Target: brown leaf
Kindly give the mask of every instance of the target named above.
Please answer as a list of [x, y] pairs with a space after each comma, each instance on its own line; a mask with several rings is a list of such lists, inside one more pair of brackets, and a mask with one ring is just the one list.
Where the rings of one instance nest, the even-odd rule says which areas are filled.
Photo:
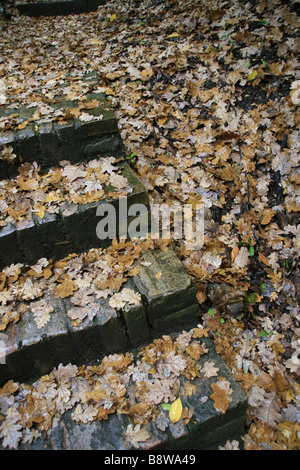
[[213, 394], [210, 395], [210, 397], [214, 402], [213, 407], [222, 414], [225, 414], [227, 410], [229, 405], [232, 400], [230, 396], [232, 394], [232, 390], [230, 387], [230, 383], [224, 377], [220, 377], [217, 383], [212, 383], [211, 386], [213, 390]]
[[70, 296], [79, 288], [73, 283], [75, 282], [68, 277], [66, 277], [61, 283], [61, 284], [55, 287], [54, 291], [55, 295], [59, 296], [61, 298], [65, 298]]
[[269, 261], [267, 257], [265, 256], [260, 252], [259, 251], [258, 258], [259, 256], [259, 261], [260, 261], [266, 265], [269, 265]]
[[234, 261], [237, 256], [239, 252], [239, 247], [236, 245], [232, 250], [231, 255], [231, 259], [233, 263]]

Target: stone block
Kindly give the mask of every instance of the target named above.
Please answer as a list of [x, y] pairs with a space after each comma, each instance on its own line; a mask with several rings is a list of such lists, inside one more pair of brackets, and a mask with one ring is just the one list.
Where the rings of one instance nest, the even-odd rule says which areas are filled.
[[62, 258], [66, 255], [66, 246], [68, 243], [63, 225], [61, 222], [60, 217], [56, 214], [45, 212], [44, 216], [42, 219], [33, 213], [33, 220], [36, 227], [38, 227], [38, 231], [41, 242], [45, 248], [44, 253], [45, 253], [44, 257], [48, 259], [52, 258], [56, 260]]
[[129, 340], [124, 326], [115, 309], [113, 309], [109, 306], [107, 301], [104, 308], [100, 308], [98, 312], [96, 321], [99, 331], [100, 341], [104, 348], [105, 354], [106, 355], [112, 354], [120, 352], [124, 352], [129, 346]]
[[53, 122], [53, 128], [57, 137], [58, 141], [59, 152], [58, 157], [59, 155], [60, 160], [69, 160], [72, 164], [77, 163], [78, 145], [77, 146], [76, 134], [74, 124], [74, 120], [71, 119], [64, 123]]
[[50, 319], [42, 328], [38, 328], [31, 310], [29, 309], [24, 313], [22, 318], [18, 324], [21, 342], [21, 348], [26, 359], [26, 371], [23, 373], [27, 376], [33, 375], [38, 376], [48, 373], [65, 358], [65, 351], [70, 351], [72, 344], [69, 343], [70, 337], [68, 333], [67, 321], [63, 307], [59, 299], [52, 300], [48, 298], [49, 303], [55, 309], [50, 314]]
[[16, 228], [18, 243], [22, 251], [23, 255], [18, 261], [31, 265], [36, 263], [39, 259], [45, 257], [46, 249], [43, 238], [40, 231], [38, 226], [34, 223], [33, 219], [25, 219], [16, 223]]
[[182, 264], [170, 247], [167, 252], [159, 251], [155, 252], [147, 251], [144, 256], [144, 261], [151, 264], [146, 267], [141, 265], [139, 274], [134, 277], [134, 281], [145, 300], [147, 305], [147, 311], [148, 321], [152, 326], [154, 321], [165, 317], [170, 314], [177, 312], [196, 303], [196, 290], [191, 279], [184, 270]]
[[[134, 306], [127, 304], [122, 310], [122, 316], [124, 319], [128, 336], [130, 341], [131, 346], [137, 346], [144, 343], [149, 340], [150, 335], [147, 321], [146, 310], [142, 302], [139, 304]], [[133, 279], [129, 279], [122, 287], [132, 289], [136, 293], [138, 293], [138, 290], [134, 283]]]
[[88, 140], [81, 143], [82, 149], [81, 160], [83, 156], [86, 160], [90, 160], [99, 156], [105, 157], [106, 156], [124, 156], [125, 154], [119, 132], [113, 134], [105, 135], [100, 137], [92, 138]]
[[16, 263], [23, 259], [23, 253], [19, 245], [17, 235], [16, 225], [11, 223], [6, 226], [0, 228], [0, 269], [13, 263]]
[[59, 144], [58, 138], [53, 128], [53, 122], [43, 123], [38, 126], [37, 135], [38, 142], [39, 146], [39, 156], [40, 154], [39, 162], [41, 169], [46, 171], [49, 168], [58, 165], [60, 153]]
[[158, 335], [168, 333], [177, 332], [181, 329], [195, 326], [199, 320], [199, 306], [196, 304], [194, 304], [182, 310], [175, 310], [171, 313], [163, 315], [159, 318], [154, 319], [152, 324], [153, 334]]
[[33, 129], [31, 122], [24, 129], [16, 131], [14, 134], [13, 150], [16, 155], [22, 158], [22, 160], [32, 164], [35, 161], [39, 162], [39, 144], [37, 136]]

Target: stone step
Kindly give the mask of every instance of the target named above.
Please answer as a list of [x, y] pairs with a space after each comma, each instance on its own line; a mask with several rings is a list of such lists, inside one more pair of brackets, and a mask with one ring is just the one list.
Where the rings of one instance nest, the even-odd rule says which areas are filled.
[[[18, 108], [0, 107], [0, 118], [4, 126], [0, 136], [0, 171], [1, 179], [11, 178], [17, 175], [20, 164], [26, 162], [31, 164], [35, 161], [44, 172], [57, 165], [63, 160], [68, 160], [72, 164], [89, 161], [100, 156], [125, 156], [124, 149], [121, 138], [116, 117], [102, 93], [96, 93], [99, 83], [94, 71], [82, 77], [81, 83], [86, 91], [80, 100], [66, 100], [64, 96], [54, 96], [51, 105], [45, 105], [41, 112], [41, 106], [22, 106]], [[75, 78], [70, 76], [70, 85], [74, 82]]]
[[18, 10], [20, 14], [33, 17], [46, 16], [54, 16], [76, 14], [84, 13], [88, 13], [92, 11], [96, 11], [99, 6], [106, 4], [106, 0], [60, 0], [54, 1], [50, 0], [42, 0], [37, 2], [30, 1], [25, 3], [19, 3], [16, 5]]
[[[0, 365], [0, 383], [10, 379], [23, 380], [48, 373], [60, 363], [84, 364], [110, 354], [121, 352], [144, 343], [161, 334], [179, 330], [184, 327], [196, 324], [199, 318], [199, 310], [196, 298], [196, 290], [190, 278], [183, 268], [182, 264], [170, 247], [167, 251], [146, 249], [132, 258], [134, 271], [126, 276], [120, 292], [138, 295], [138, 299], [121, 301], [115, 294], [119, 287], [117, 283], [121, 280], [119, 263], [122, 263], [122, 256], [126, 258], [126, 245], [116, 254], [112, 247], [108, 248], [101, 257], [88, 263], [95, 250], [91, 250], [89, 257], [79, 257], [64, 261], [64, 267], [83, 265], [82, 271], [93, 274], [86, 288], [84, 275], [77, 271], [73, 282], [68, 276], [67, 281], [72, 282], [74, 291], [62, 293], [55, 285], [60, 285], [52, 280], [40, 280], [24, 276], [22, 287], [12, 284], [2, 307], [2, 321], [0, 339], [5, 364]], [[110, 271], [103, 256], [116, 256], [115, 269]], [[5, 324], [6, 319], [12, 318], [13, 312], [20, 312], [20, 319], [15, 323]], [[35, 315], [40, 315], [49, 313], [46, 325], [37, 322]], [[141, 247], [154, 246], [151, 239], [142, 242]], [[40, 288], [38, 299], [31, 300], [31, 294]], [[61, 264], [57, 263], [52, 269], [54, 273], [59, 273]], [[74, 282], [84, 286], [75, 291]], [[107, 278], [113, 287], [107, 292]], [[78, 306], [82, 298], [83, 305]], [[106, 291], [103, 291], [103, 281]]]
[[[183, 357], [186, 362], [188, 355], [185, 346], [174, 347], [181, 336], [164, 336], [144, 349], [137, 350], [129, 362], [131, 373], [127, 367], [114, 369], [113, 364], [106, 376], [105, 371], [110, 363], [121, 363], [122, 356], [108, 356], [102, 363], [90, 364], [96, 366], [94, 370], [88, 366], [77, 372], [77, 380], [86, 381], [86, 390], [112, 389], [110, 401], [105, 410], [104, 406], [105, 400], [79, 398], [76, 376], [73, 381], [68, 381], [66, 372], [62, 385], [69, 391], [71, 405], [65, 404], [65, 410], [57, 412], [55, 398], [48, 406], [51, 416], [55, 414], [47, 430], [42, 432], [29, 444], [19, 442], [17, 449], [22, 450], [92, 450], [113, 451], [102, 454], [107, 463], [121, 463], [120, 457], [136, 456], [140, 459], [148, 459], [145, 455], [132, 454], [135, 450], [155, 451], [193, 451], [186, 454], [192, 456], [194, 451], [215, 449], [234, 439], [242, 441], [241, 436], [245, 433], [247, 402], [246, 396], [239, 385], [235, 382], [224, 362], [216, 352], [212, 341], [207, 337], [196, 334], [192, 343], [194, 348], [199, 347], [203, 350], [199, 358], [189, 358], [189, 366], [182, 370], [168, 374], [157, 374], [166, 359], [165, 348], [173, 343], [174, 358]], [[164, 404], [173, 402], [179, 395], [182, 403], [184, 413], [178, 422], [171, 422], [169, 412]], [[47, 391], [47, 380], [52, 383], [55, 376], [53, 373], [33, 383], [33, 390], [39, 389], [39, 384], [43, 383], [43, 390]], [[157, 386], [159, 381], [162, 397], [149, 398], [146, 386]], [[78, 411], [84, 411], [88, 406], [96, 411], [90, 418], [75, 417]], [[216, 385], [220, 393], [228, 391], [223, 403], [216, 403], [212, 392], [216, 392]], [[43, 429], [44, 418], [38, 419], [41, 412], [37, 411], [34, 417], [38, 425], [34, 424], [31, 431], [39, 426]], [[35, 409], [33, 400], [26, 416], [26, 404], [21, 413], [29, 419]], [[202, 371], [208, 364], [213, 365], [216, 375], [211, 375]], [[191, 377], [188, 370], [192, 361], [198, 373]], [[151, 349], [153, 364], [147, 368], [147, 352]], [[113, 392], [114, 383], [123, 388], [122, 395]], [[161, 351], [161, 355], [154, 360], [157, 345]], [[21, 392], [19, 401], [16, 406], [22, 406], [24, 399]], [[191, 334], [202, 328], [194, 328], [187, 333]], [[136, 432], [136, 440], [129, 437]], [[136, 367], [136, 376], [133, 372], [132, 367]], [[141, 390], [143, 382], [146, 392]], [[4, 450], [3, 446], [0, 440], [0, 449]], [[137, 439], [140, 431], [140, 441]], [[131, 356], [126, 354], [127, 360]]]
[[[117, 189], [108, 184], [99, 195], [99, 200], [95, 199], [95, 202], [84, 203], [85, 196], [80, 197], [76, 194], [69, 194], [70, 200], [79, 202], [62, 202], [54, 208], [50, 197], [57, 195], [57, 190], [60, 190], [61, 182], [50, 192], [41, 193], [41, 200], [49, 199], [49, 204], [45, 202], [41, 204], [42, 212], [36, 211], [31, 190], [13, 193], [8, 203], [7, 198], [2, 201], [5, 206], [2, 212], [2, 221], [7, 224], [0, 228], [0, 268], [16, 263], [35, 264], [40, 258], [55, 259], [62, 258], [72, 253], [78, 253], [93, 248], [106, 247], [124, 231], [126, 235], [128, 226], [135, 218], [133, 211], [131, 218], [127, 215], [135, 204], [140, 204], [143, 209], [143, 214], [138, 216], [143, 225], [140, 229], [144, 235], [148, 232], [149, 210], [149, 201], [148, 194], [144, 187], [125, 161], [114, 164], [114, 158], [102, 160], [94, 160], [92, 165], [101, 167], [101, 161], [109, 165], [109, 171], [123, 178], [127, 186]], [[116, 225], [119, 232], [105, 239], [100, 239], [96, 233], [97, 226], [102, 218], [97, 215], [97, 208], [107, 204], [114, 208], [116, 215]], [[18, 220], [14, 220], [10, 214], [15, 214], [25, 203], [27, 208], [26, 213]], [[15, 180], [6, 182], [15, 188]], [[59, 197], [66, 197], [64, 188]], [[43, 182], [43, 175], [38, 181]], [[20, 176], [22, 181], [27, 179]]]

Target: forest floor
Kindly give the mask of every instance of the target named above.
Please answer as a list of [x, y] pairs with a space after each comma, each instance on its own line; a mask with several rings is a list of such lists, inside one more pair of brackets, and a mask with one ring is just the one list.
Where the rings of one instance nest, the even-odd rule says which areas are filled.
[[[300, 386], [299, 245], [300, 241], [299, 208], [299, 124], [300, 80], [297, 53], [299, 49], [299, 3], [293, 1], [267, 0], [263, 1], [189, 0], [144, 1], [114, 0], [94, 13], [67, 17], [37, 18], [22, 17], [14, 12], [10, 20], [1, 20], [0, 63], [0, 106], [39, 105], [41, 117], [52, 113], [49, 105], [56, 94], [64, 94], [69, 101], [82, 95], [80, 78], [91, 69], [96, 71], [101, 85], [98, 91], [105, 93], [117, 116], [121, 134], [130, 163], [145, 185], [153, 203], [205, 204], [205, 240], [201, 249], [188, 252], [180, 241], [173, 240], [174, 249], [196, 284], [202, 324], [214, 339], [216, 348], [249, 398], [247, 431], [243, 438], [245, 449], [300, 449]], [[1, 130], [13, 128], [16, 123], [1, 120]], [[237, 443], [228, 443], [227, 448], [235, 448]], [[67, 81], [71, 72], [72, 82]]]

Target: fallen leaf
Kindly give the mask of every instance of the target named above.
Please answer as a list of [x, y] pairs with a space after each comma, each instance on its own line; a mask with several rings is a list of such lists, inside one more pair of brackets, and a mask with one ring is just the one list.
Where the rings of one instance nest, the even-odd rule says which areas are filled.
[[234, 261], [237, 256], [239, 252], [239, 247], [237, 245], [232, 249], [231, 254], [231, 259], [233, 263]]
[[239, 249], [239, 253], [237, 255], [234, 260], [234, 265], [239, 268], [243, 268], [248, 265], [249, 261], [249, 250], [245, 247], [241, 247], [243, 248]]
[[260, 261], [266, 265], [268, 266], [269, 265], [269, 261], [267, 257], [260, 252], [258, 253], [259, 261]]
[[171, 422], [174, 423], [178, 422], [180, 420], [182, 413], [182, 408], [183, 410], [182, 403], [180, 397], [178, 397], [171, 405], [169, 412], [169, 417]]
[[55, 295], [59, 296], [61, 298], [65, 298], [70, 296], [79, 288], [75, 285], [74, 281], [67, 276], [59, 285], [55, 286], [54, 291]]
[[144, 442], [149, 439], [150, 439], [150, 435], [149, 434], [145, 428], [141, 428], [141, 427], [140, 423], [135, 426], [131, 424], [129, 424], [125, 432], [121, 435], [124, 437], [125, 441], [125, 445], [128, 449], [129, 448], [131, 444], [134, 448], [138, 449], [139, 447], [139, 442]]
[[213, 390], [213, 394], [210, 395], [210, 397], [214, 402], [213, 407], [222, 414], [225, 414], [227, 410], [229, 405], [232, 400], [230, 396], [233, 392], [231, 388], [230, 389], [230, 384], [224, 377], [220, 377], [217, 383], [212, 383], [211, 386]]

